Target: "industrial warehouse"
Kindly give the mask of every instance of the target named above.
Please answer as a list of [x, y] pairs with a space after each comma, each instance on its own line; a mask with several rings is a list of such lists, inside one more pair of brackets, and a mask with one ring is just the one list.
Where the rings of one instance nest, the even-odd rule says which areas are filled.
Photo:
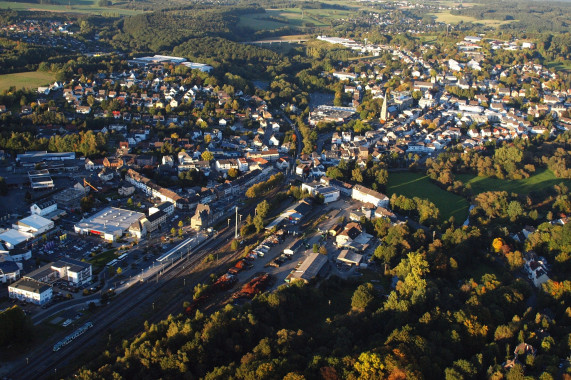
[[145, 215], [142, 213], [113, 207], [109, 207], [95, 214], [88, 218], [82, 220], [74, 226], [75, 233], [85, 235], [93, 235], [102, 237], [105, 241], [112, 242], [116, 240], [128, 232], [139, 239], [146, 234], [144, 223]]

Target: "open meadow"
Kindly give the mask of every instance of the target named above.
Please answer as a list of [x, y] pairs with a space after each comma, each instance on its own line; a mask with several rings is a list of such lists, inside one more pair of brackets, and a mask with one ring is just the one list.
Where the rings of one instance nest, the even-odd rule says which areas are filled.
[[73, 0], [69, 2], [62, 1], [60, 4], [46, 4], [34, 3], [20, 2], [0, 1], [0, 9], [10, 9], [20, 11], [43, 11], [63, 13], [98, 14], [96, 15], [112, 15], [116, 16], [125, 15], [133, 15], [143, 12], [138, 10], [124, 9], [117, 7], [101, 7], [97, 6], [96, 0]]
[[564, 182], [569, 188], [571, 185], [571, 180], [557, 178], [550, 170], [544, 169], [537, 172], [528, 178], [520, 180], [501, 180], [496, 178], [486, 177], [480, 177], [470, 174], [463, 174], [455, 176], [466, 185], [471, 184], [473, 195], [488, 191], [507, 191], [508, 193], [525, 194], [532, 192], [543, 192], [550, 189], [555, 185]]
[[243, 15], [240, 17], [239, 26], [245, 27], [249, 27], [255, 30], [269, 30], [287, 27], [327, 27], [331, 25], [331, 21], [347, 17], [355, 13], [358, 7], [344, 9], [325, 8], [315, 9], [290, 8], [276, 9], [266, 9], [266, 13], [262, 14], [253, 14]]
[[494, 27], [498, 27], [502, 25], [512, 23], [518, 20], [508, 20], [484, 19], [478, 19], [474, 17], [470, 16], [458, 15], [451, 14], [449, 10], [444, 12], [431, 13], [430, 15], [435, 17], [435, 21], [444, 23], [449, 24], [457, 24], [461, 22], [468, 23], [481, 24], [487, 26]]
[[8, 89], [12, 86], [14, 86], [18, 89], [31, 89], [35, 88], [49, 84], [54, 81], [54, 77], [51, 73], [35, 71], [36, 72], [25, 72], [21, 73], [9, 74], [0, 75], [0, 92]]
[[468, 216], [469, 204], [467, 200], [460, 196], [446, 191], [431, 182], [428, 176], [421, 173], [403, 172], [389, 172], [389, 181], [387, 187], [387, 194], [390, 198], [391, 194], [403, 195], [410, 198], [415, 197], [431, 200], [440, 211], [441, 220], [447, 220], [453, 215], [456, 221], [462, 223]]

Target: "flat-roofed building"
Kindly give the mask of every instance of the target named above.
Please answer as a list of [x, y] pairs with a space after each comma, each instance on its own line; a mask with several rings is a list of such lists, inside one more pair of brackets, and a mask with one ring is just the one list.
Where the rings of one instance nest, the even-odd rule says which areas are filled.
[[39, 236], [53, 229], [55, 225], [53, 221], [45, 218], [35, 214], [33, 214], [30, 216], [22, 219], [12, 226], [14, 229], [24, 233], [28, 233], [35, 237]]
[[60, 208], [67, 210], [72, 210], [80, 208], [80, 200], [86, 195], [86, 191], [73, 187], [64, 190], [59, 193], [54, 195], [53, 198], [57, 203]]
[[26, 233], [13, 229], [8, 229], [0, 234], [0, 240], [3, 244], [6, 249], [10, 250], [14, 249], [18, 247], [23, 247], [27, 241], [34, 237], [31, 233]]
[[10, 298], [32, 303], [39, 305], [43, 305], [51, 301], [53, 293], [52, 286], [46, 283], [29, 278], [22, 278], [9, 286], [8, 289]]
[[24, 166], [29, 165], [33, 166], [37, 163], [47, 161], [54, 161], [75, 160], [76, 157], [75, 152], [49, 153], [46, 151], [32, 151], [21, 154], [17, 154], [16, 161], [22, 163]]
[[50, 189], [54, 187], [54, 183], [49, 171], [50, 170], [44, 169], [42, 170], [34, 170], [28, 172], [28, 176], [30, 183], [31, 188], [35, 190], [42, 189]]
[[69, 258], [63, 258], [51, 264], [51, 269], [57, 273], [59, 278], [67, 281], [76, 285], [82, 285], [91, 281], [92, 277], [92, 267], [90, 264]]
[[340, 191], [332, 186], [327, 186], [319, 182], [315, 181], [311, 183], [302, 183], [302, 191], [304, 190], [313, 195], [323, 195], [324, 203], [328, 203], [333, 202], [339, 199], [340, 195]]
[[[146, 229], [140, 227], [140, 224], [145, 217], [143, 213], [113, 207], [109, 207], [87, 218], [82, 220], [74, 226], [75, 232], [82, 235], [89, 235], [100, 236], [106, 241], [112, 242], [124, 235], [128, 231], [140, 231], [135, 233], [135, 237], [140, 238], [146, 233]], [[136, 224], [138, 228], [130, 228]]]

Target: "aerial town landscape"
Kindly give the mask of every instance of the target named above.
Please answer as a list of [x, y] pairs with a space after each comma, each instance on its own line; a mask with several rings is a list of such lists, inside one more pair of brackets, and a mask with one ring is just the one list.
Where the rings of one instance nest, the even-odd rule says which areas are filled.
[[224, 1], [105, 0], [45, 1], [0, 1], [0, 379], [9, 379], [513, 379], [571, 379], [571, 59], [571, 2], [418, 0], [414, 1]]

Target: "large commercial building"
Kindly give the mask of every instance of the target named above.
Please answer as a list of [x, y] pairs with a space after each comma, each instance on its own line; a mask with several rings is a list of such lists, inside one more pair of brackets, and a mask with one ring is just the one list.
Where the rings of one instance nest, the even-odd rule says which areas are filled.
[[55, 225], [53, 221], [45, 218], [35, 214], [29, 216], [20, 220], [12, 226], [14, 230], [16, 230], [22, 233], [30, 234], [34, 237], [37, 237], [53, 229]]
[[100, 236], [106, 241], [112, 242], [129, 232], [135, 237], [140, 238], [146, 233], [143, 223], [145, 216], [143, 213], [113, 207], [109, 207], [95, 214], [88, 218], [82, 220], [74, 226], [75, 232], [79, 234]]
[[46, 151], [32, 151], [21, 154], [17, 154], [16, 161], [22, 163], [22, 165], [34, 166], [36, 164], [41, 162], [52, 161], [56, 161], [75, 160], [76, 157], [75, 152], [49, 153]]
[[13, 229], [8, 229], [1, 233], [0, 234], [0, 241], [6, 249], [11, 250], [17, 248], [24, 248], [27, 241], [33, 238], [33, 234], [26, 233]]

